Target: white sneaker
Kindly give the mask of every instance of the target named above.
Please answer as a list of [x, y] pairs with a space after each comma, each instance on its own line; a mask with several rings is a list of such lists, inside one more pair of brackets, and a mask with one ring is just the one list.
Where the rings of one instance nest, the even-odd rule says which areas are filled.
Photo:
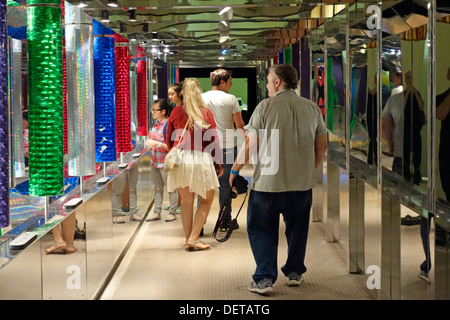
[[301, 284], [301, 281], [302, 283], [304, 279], [302, 275], [299, 275], [295, 273], [290, 273], [288, 277], [288, 285], [291, 286], [297, 286]]
[[428, 283], [430, 283], [429, 274], [424, 271], [421, 270], [419, 274], [418, 275], [419, 278], [427, 282]]

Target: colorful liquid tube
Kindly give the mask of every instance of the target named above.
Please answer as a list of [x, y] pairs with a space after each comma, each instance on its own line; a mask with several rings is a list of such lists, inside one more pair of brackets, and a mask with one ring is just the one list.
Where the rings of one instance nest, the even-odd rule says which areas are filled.
[[22, 42], [23, 41], [11, 38], [10, 41], [9, 52], [10, 60], [10, 107], [12, 122], [10, 129], [11, 141], [13, 148], [11, 148], [11, 161], [13, 162], [14, 176], [16, 178], [25, 177], [25, 152], [23, 119], [22, 106], [22, 101], [23, 97], [22, 92]]
[[147, 121], [148, 114], [147, 99], [147, 71], [146, 56], [145, 52], [142, 48], [138, 47], [137, 77], [137, 111], [138, 133], [139, 136], [146, 136], [148, 132]]
[[69, 134], [68, 137], [68, 172], [69, 176], [89, 176], [96, 173], [95, 149], [95, 129], [92, 125], [95, 121], [94, 88], [93, 43], [93, 35], [92, 18], [83, 13], [80, 9], [66, 2], [65, 11], [65, 23], [66, 71], [68, 76], [66, 80], [67, 84], [67, 125]]
[[8, 101], [8, 77], [7, 54], [7, 39], [6, 16], [6, 0], [0, 0], [0, 227], [3, 228], [9, 226], [9, 134]]
[[94, 37], [94, 42], [93, 46], [94, 54], [94, 80], [95, 102], [95, 157], [97, 162], [111, 162], [116, 161], [116, 119], [115, 96], [115, 50], [114, 31], [104, 26], [96, 20], [93, 21]]
[[124, 153], [131, 151], [133, 149], [131, 141], [131, 113], [130, 90], [130, 72], [129, 63], [130, 55], [129, 51], [128, 40], [122, 36], [116, 33], [115, 35], [115, 63], [116, 95], [116, 140], [117, 152]]
[[28, 55], [28, 83], [29, 105], [29, 192], [31, 196], [50, 196], [62, 194], [64, 190], [63, 132], [62, 81], [62, 38], [60, 1], [36, 0], [29, 0], [27, 4], [27, 33]]

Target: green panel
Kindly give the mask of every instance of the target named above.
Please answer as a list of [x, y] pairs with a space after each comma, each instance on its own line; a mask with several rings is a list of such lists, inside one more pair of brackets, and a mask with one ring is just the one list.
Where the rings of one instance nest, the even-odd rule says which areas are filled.
[[63, 193], [63, 148], [63, 118], [62, 95], [62, 50], [61, 7], [43, 7], [27, 7], [28, 72], [29, 108], [29, 191], [31, 196], [51, 196]]
[[55, 0], [27, 0], [27, 5], [31, 5], [46, 4], [54, 4], [59, 6], [61, 5], [61, 1]]
[[289, 47], [285, 49], [284, 56], [284, 60], [286, 64], [292, 64], [292, 49], [293, 48]]

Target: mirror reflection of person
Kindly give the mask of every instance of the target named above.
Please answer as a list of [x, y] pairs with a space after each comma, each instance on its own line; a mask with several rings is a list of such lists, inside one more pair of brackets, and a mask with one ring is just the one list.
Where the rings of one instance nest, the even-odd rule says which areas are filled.
[[112, 187], [112, 208], [113, 222], [118, 224], [125, 223], [125, 218], [124, 220], [125, 213], [121, 211], [122, 203], [122, 195], [128, 180], [129, 192], [130, 220], [139, 222], [142, 218], [138, 215], [137, 198], [137, 192], [136, 188], [139, 174], [139, 168], [138, 163], [135, 161], [130, 163], [124, 174], [119, 175], [113, 180]]
[[[436, 115], [437, 119], [441, 120], [440, 142], [439, 149], [439, 166], [442, 188], [446, 196], [446, 200], [450, 201], [450, 132], [450, 119], [449, 115], [450, 105], [450, 88], [436, 97]], [[450, 80], [450, 66], [447, 73], [447, 79]]]
[[[441, 121], [440, 141], [439, 150], [439, 166], [441, 185], [446, 197], [446, 201], [450, 201], [450, 120], [449, 114], [450, 106], [450, 86], [448, 89], [436, 97], [436, 118]], [[420, 266], [419, 278], [429, 282], [429, 272], [431, 269], [430, 244], [429, 236], [431, 223], [431, 219], [434, 215], [429, 212], [428, 214], [428, 218], [421, 216], [420, 221], [420, 232], [425, 255], [425, 259]], [[450, 66], [447, 72], [447, 79], [450, 80]]]
[[[411, 73], [407, 71], [405, 78], [406, 88], [404, 92], [392, 95], [388, 100], [382, 114], [382, 136], [387, 142], [389, 147], [389, 151], [393, 153], [394, 158], [392, 166], [392, 170], [404, 177], [408, 181], [413, 180], [414, 184], [419, 184], [421, 180], [420, 170], [421, 156], [421, 138], [420, 133], [421, 129], [424, 124], [425, 117], [423, 112], [424, 106], [423, 101], [419, 92], [412, 84], [411, 77]], [[413, 173], [411, 173], [411, 157], [413, 165]]]

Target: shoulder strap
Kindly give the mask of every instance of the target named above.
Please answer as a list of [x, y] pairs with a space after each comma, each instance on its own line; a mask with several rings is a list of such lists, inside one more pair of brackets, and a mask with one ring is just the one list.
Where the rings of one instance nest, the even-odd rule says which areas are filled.
[[189, 121], [186, 121], [186, 125], [185, 126], [182, 134], [179, 139], [178, 144], [180, 143], [184, 135], [187, 128], [188, 122]]

